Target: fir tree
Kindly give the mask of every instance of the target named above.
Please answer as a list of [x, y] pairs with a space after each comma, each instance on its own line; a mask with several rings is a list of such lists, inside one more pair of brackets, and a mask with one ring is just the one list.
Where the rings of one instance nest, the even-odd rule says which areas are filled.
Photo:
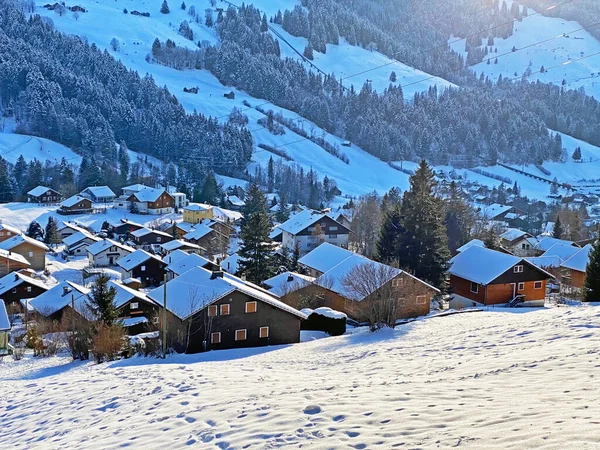
[[169, 6], [168, 5], [167, 0], [164, 0], [161, 6], [160, 12], [163, 14], [169, 14], [170, 12]]
[[397, 75], [395, 71], [392, 71], [389, 78], [390, 82], [395, 83], [397, 80]]
[[313, 48], [310, 42], [310, 40], [305, 47], [303, 54], [305, 58], [312, 61], [314, 58], [314, 53]]
[[26, 236], [39, 240], [44, 238], [44, 232], [40, 224], [36, 221], [32, 221], [29, 225], [26, 231]]
[[600, 238], [594, 245], [592, 250], [589, 255], [589, 261], [586, 269], [585, 288], [585, 302], [600, 301]]
[[182, 10], [186, 10], [186, 3], [184, 2], [181, 3], [181, 8]]
[[128, 211], [133, 214], [137, 214], [139, 213], [139, 209], [137, 203], [132, 199], [129, 204]]
[[572, 159], [578, 161], [582, 159], [581, 147], [577, 147], [574, 151], [572, 155]]
[[61, 238], [59, 233], [56, 222], [53, 216], [49, 216], [47, 224], [45, 230], [44, 242], [50, 245], [55, 245], [61, 242]]
[[406, 268], [420, 278], [440, 286], [443, 279], [449, 257], [448, 243], [443, 222], [443, 202], [433, 194], [436, 184], [434, 174], [426, 162], [422, 160], [417, 170], [410, 178], [410, 190], [404, 194], [401, 210], [401, 228], [398, 238], [398, 258], [401, 266]]
[[267, 192], [272, 193], [274, 188], [274, 164], [272, 156], [269, 159], [268, 163], [267, 182]]
[[101, 274], [94, 280], [87, 303], [88, 307], [97, 314], [100, 321], [109, 326], [114, 323], [118, 316], [114, 301], [117, 292], [115, 286], [109, 286], [110, 276], [103, 274]]
[[300, 246], [298, 240], [296, 240], [294, 246], [291, 259], [291, 265], [290, 270], [296, 272], [299, 270], [299, 266], [298, 262], [300, 258]]
[[260, 30], [262, 32], [267, 32], [268, 30], [268, 24], [266, 14], [263, 13]]
[[484, 246], [489, 249], [492, 250], [500, 251], [501, 249], [500, 241], [499, 239], [494, 232], [492, 228], [485, 233], [483, 241], [484, 242]]
[[214, 205], [216, 204], [219, 198], [219, 190], [214, 172], [210, 171], [207, 175], [204, 182], [202, 189], [200, 193], [200, 201], [203, 202]]
[[456, 254], [457, 249], [462, 245], [470, 240], [470, 233], [472, 228], [475, 223], [475, 216], [472, 209], [463, 199], [455, 182], [451, 181], [450, 186], [449, 198], [446, 201], [445, 223], [449, 249], [452, 254]]
[[380, 233], [379, 238], [376, 244], [377, 259], [384, 263], [390, 264], [398, 260], [398, 239], [401, 229], [401, 215], [400, 208], [397, 204], [393, 209], [386, 211], [384, 217]]
[[282, 193], [280, 197], [279, 208], [279, 209], [276, 214], [275, 217], [278, 222], [282, 223], [288, 220], [290, 215], [289, 206], [288, 208], [287, 199], [285, 193]]
[[558, 215], [554, 225], [553, 232], [553, 237], [557, 239], [562, 239], [565, 233], [564, 232], [564, 227], [560, 219], [560, 215]]

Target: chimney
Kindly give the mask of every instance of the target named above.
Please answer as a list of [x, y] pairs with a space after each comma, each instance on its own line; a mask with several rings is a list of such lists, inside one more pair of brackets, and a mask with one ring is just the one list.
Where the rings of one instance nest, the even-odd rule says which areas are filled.
[[292, 282], [294, 281], [294, 277], [290, 274], [289, 276], [288, 274], [287, 281], [288, 282]]
[[63, 296], [64, 296], [68, 295], [71, 291], [71, 290], [70, 286], [63, 286]]
[[213, 280], [217, 278], [223, 278], [224, 274], [222, 270], [214, 270], [216, 271], [212, 271], [211, 278], [211, 280]]

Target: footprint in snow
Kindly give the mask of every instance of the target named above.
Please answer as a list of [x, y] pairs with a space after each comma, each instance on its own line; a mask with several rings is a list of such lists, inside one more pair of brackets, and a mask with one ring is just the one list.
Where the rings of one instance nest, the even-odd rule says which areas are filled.
[[309, 415], [313, 415], [321, 413], [322, 410], [320, 406], [316, 405], [309, 405], [304, 409], [304, 413]]

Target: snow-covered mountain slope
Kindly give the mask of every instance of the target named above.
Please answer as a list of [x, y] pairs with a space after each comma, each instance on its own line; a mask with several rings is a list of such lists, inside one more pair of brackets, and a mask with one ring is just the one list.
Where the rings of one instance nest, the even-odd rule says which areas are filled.
[[28, 162], [35, 158], [43, 163], [48, 160], [54, 162], [60, 162], [63, 156], [69, 164], [80, 164], [81, 158], [76, 153], [67, 147], [47, 139], [31, 136], [7, 133], [0, 133], [0, 156], [9, 162], [15, 163], [20, 155], [23, 155], [24, 159]]
[[346, 335], [288, 346], [213, 352], [188, 356], [171, 356], [165, 360], [141, 358], [102, 364], [70, 362], [67, 356], [9, 361], [0, 364], [2, 438], [3, 448], [20, 449], [72, 448], [84, 449], [145, 448], [179, 449], [188, 446], [205, 449], [275, 448], [346, 449], [437, 448], [500, 449], [544, 448], [548, 449], [593, 448], [597, 445], [600, 390], [595, 375], [598, 362], [597, 331], [600, 319], [597, 307], [584, 307], [492, 312], [478, 312], [425, 320], [375, 333], [362, 329]]
[[[539, 80], [544, 82], [562, 85], [563, 79], [567, 81], [566, 87], [573, 89], [584, 88], [587, 94], [600, 98], [600, 42], [586, 30], [572, 32], [593, 24], [600, 26], [591, 16], [589, 23], [581, 24], [577, 22], [539, 15], [533, 15], [515, 23], [514, 34], [507, 39], [496, 39], [492, 48], [497, 48], [497, 53], [490, 53], [483, 62], [472, 67], [478, 74], [482, 72], [495, 82], [499, 76], [510, 79], [520, 77], [529, 70], [534, 73], [526, 79], [532, 81]], [[451, 45], [454, 50], [464, 54], [465, 47], [464, 40]], [[540, 45], [530, 46], [549, 39], [553, 39]], [[498, 58], [499, 63], [495, 64], [495, 56], [507, 54]], [[547, 70], [543, 73], [538, 73], [543, 66]], [[512, 48], [523, 49], [512, 53]], [[487, 64], [487, 58], [491, 58], [490, 65]], [[529, 10], [529, 14], [535, 14], [534, 10]], [[487, 44], [487, 40], [483, 39], [483, 45]]]

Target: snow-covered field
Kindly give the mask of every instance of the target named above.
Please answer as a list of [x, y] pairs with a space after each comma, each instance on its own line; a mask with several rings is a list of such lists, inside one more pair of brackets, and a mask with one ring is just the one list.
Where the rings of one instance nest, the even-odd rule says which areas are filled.
[[166, 361], [139, 358], [101, 365], [69, 362], [67, 357], [15, 362], [8, 359], [0, 364], [0, 439], [4, 448], [21, 449], [76, 448], [183, 448], [189, 446], [206, 449], [279, 448], [343, 449], [439, 448], [506, 449], [541, 448], [548, 449], [597, 448], [600, 407], [600, 388], [597, 382], [600, 311], [592, 306], [517, 312], [480, 312], [419, 321], [375, 334], [360, 329], [351, 334], [284, 347], [211, 352], [207, 354], [169, 357]]
[[43, 163], [48, 160], [54, 162], [60, 162], [63, 156], [69, 164], [74, 164], [79, 165], [82, 158], [69, 148], [50, 140], [38, 137], [2, 132], [0, 135], [0, 156], [9, 162], [15, 163], [21, 154], [28, 163], [35, 158]]

